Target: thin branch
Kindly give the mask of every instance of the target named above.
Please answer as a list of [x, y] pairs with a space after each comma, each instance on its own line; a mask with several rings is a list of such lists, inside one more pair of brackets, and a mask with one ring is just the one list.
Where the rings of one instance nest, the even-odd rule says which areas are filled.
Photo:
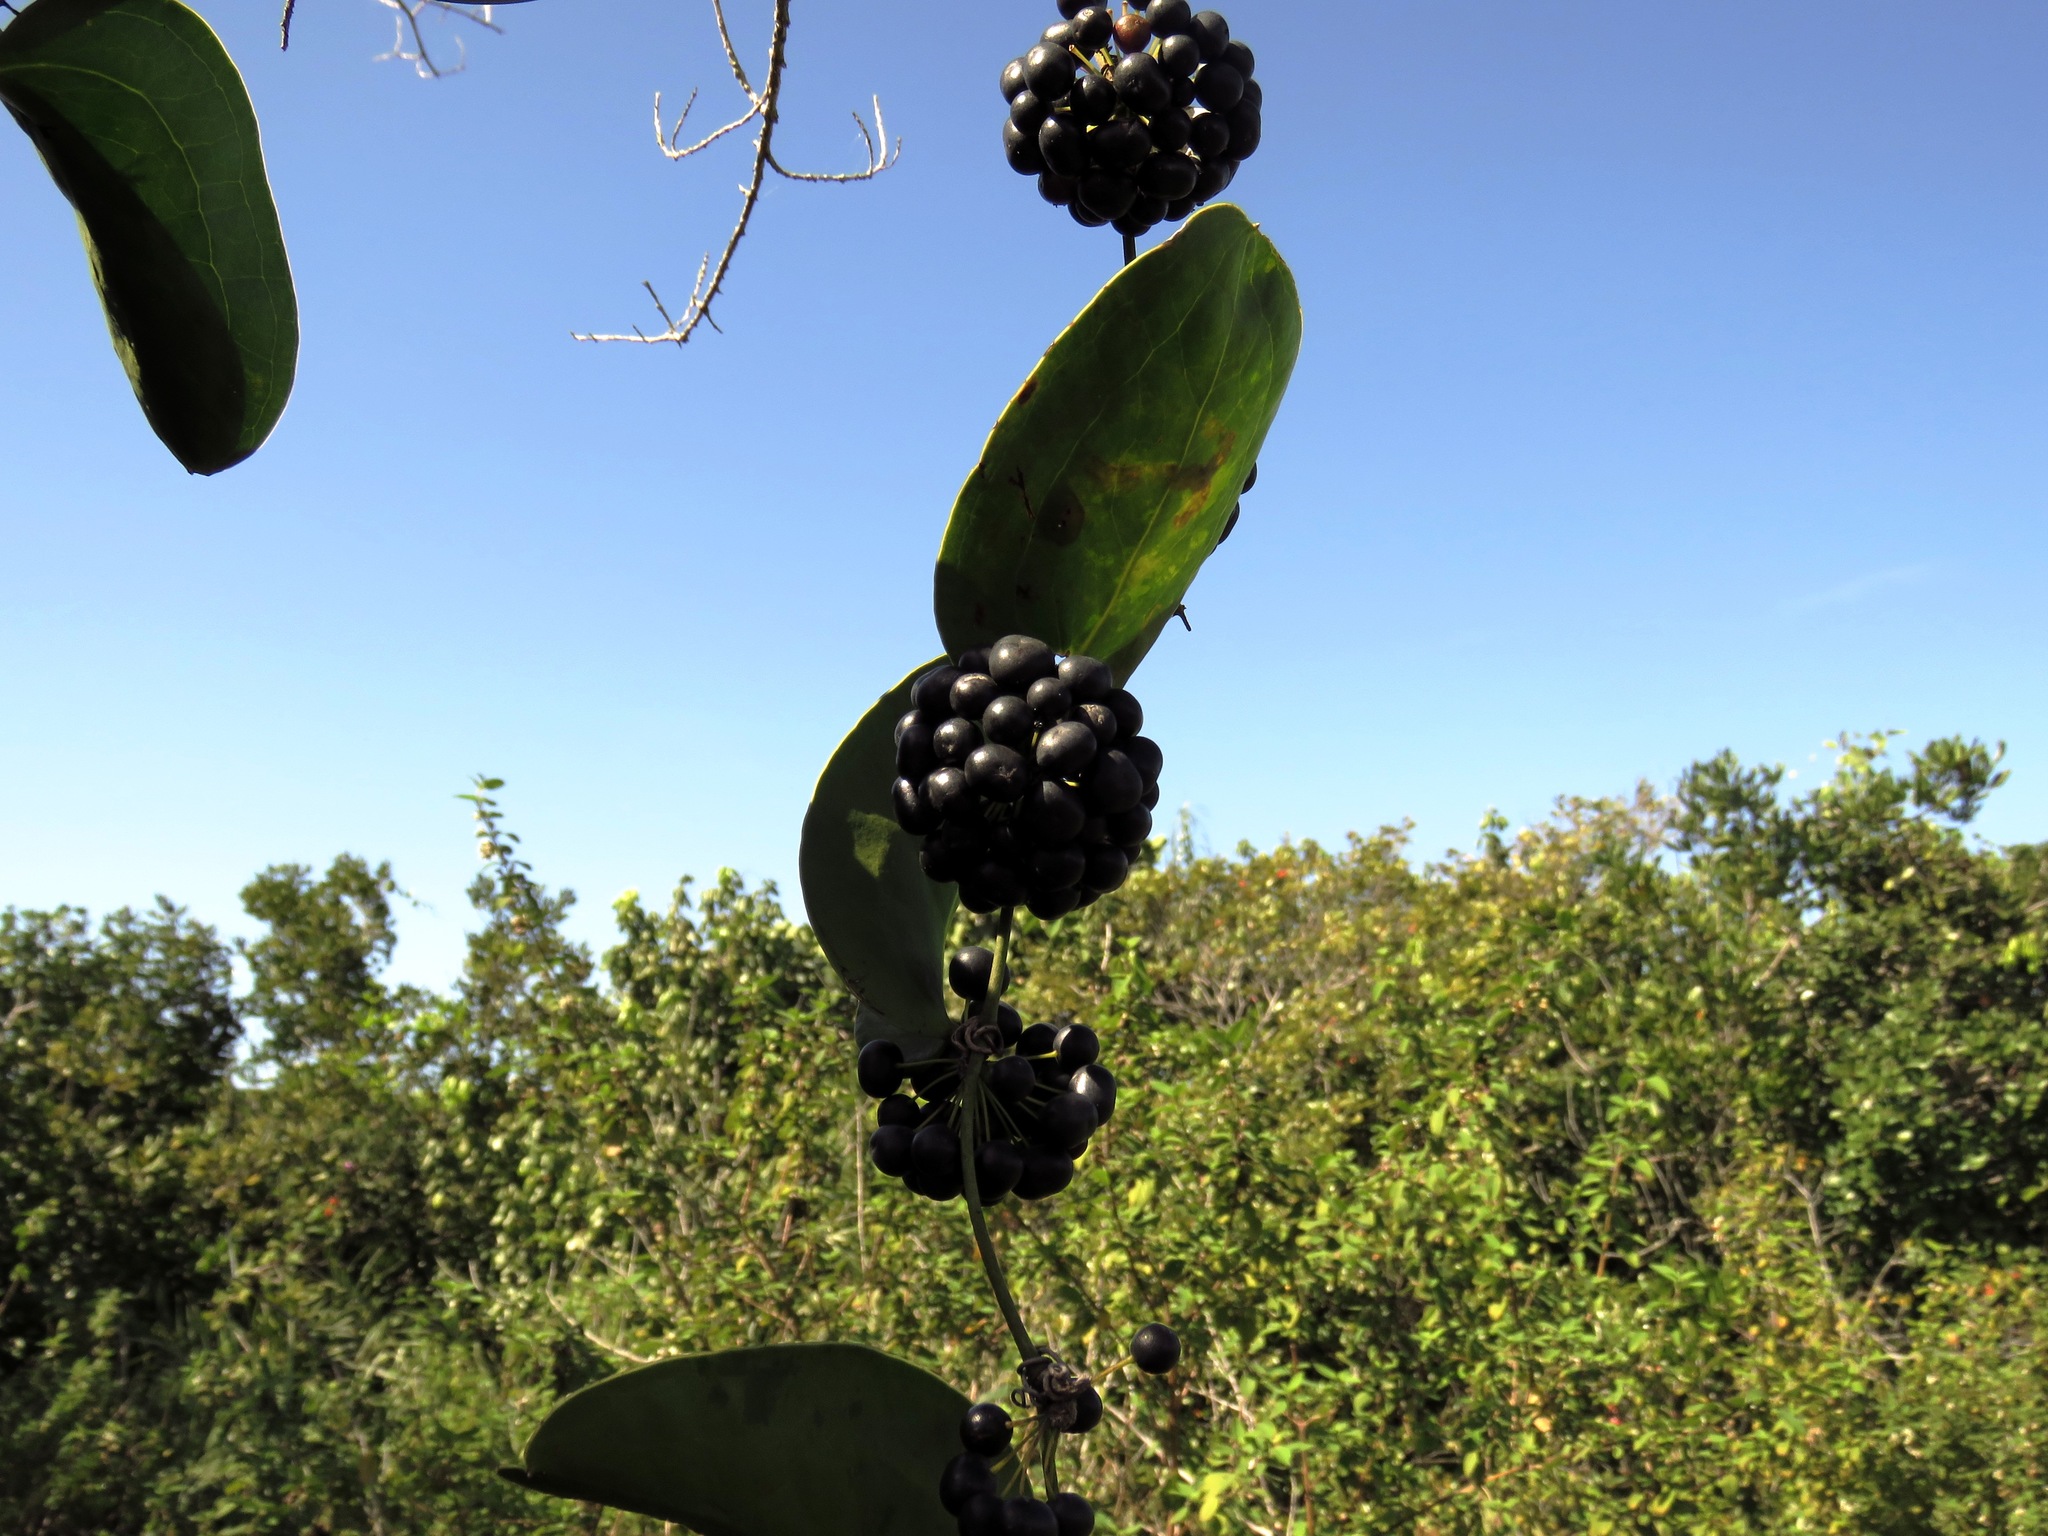
[[[890, 144], [878, 98], [874, 98], [875, 122], [873, 133], [857, 113], [853, 115], [865, 149], [865, 168], [845, 173], [791, 172], [774, 157], [773, 144], [785, 74], [791, 0], [774, 0], [767, 70], [762, 90], [756, 91], [735, 47], [721, 0], [711, 0], [717, 32], [733, 77], [750, 104], [743, 114], [688, 146], [679, 143], [696, 91], [671, 128], [664, 126], [659, 92], [654, 101], [654, 127], [660, 151], [671, 161], [689, 158], [749, 123], [759, 123], [738, 217], [715, 261], [708, 251], [702, 258], [687, 303], [672, 313], [650, 281], [642, 281], [665, 328], [653, 335], [636, 326], [630, 333], [571, 333], [577, 341], [684, 345], [702, 323], [719, 330], [710, 308], [723, 290], [738, 248], [747, 234], [769, 172], [790, 181], [843, 184], [873, 179], [897, 163], [902, 143]], [[382, 0], [387, 4], [403, 4], [403, 0]]]
[[543, 1294], [550, 1307], [585, 1339], [603, 1352], [639, 1365], [654, 1363], [660, 1357], [644, 1356], [628, 1350], [597, 1335], [566, 1310], [555, 1298], [550, 1287], [543, 1287]]
[[[462, 72], [466, 67], [466, 50], [460, 38], [456, 39], [459, 62], [450, 68], [443, 68], [432, 59], [420, 21], [422, 13], [430, 10], [464, 19], [500, 34], [504, 31], [492, 18], [493, 7], [457, 4], [447, 0], [378, 0], [379, 4], [394, 12], [394, 40], [392, 49], [376, 57], [378, 62], [395, 61], [411, 63], [421, 78], [438, 78]], [[409, 32], [412, 46], [405, 46]]]

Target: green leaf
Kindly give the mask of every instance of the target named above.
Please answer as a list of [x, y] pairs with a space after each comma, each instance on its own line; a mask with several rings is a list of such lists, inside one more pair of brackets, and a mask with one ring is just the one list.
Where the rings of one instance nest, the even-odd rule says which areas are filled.
[[1298, 351], [1302, 321], [1293, 278], [1270, 241], [1235, 207], [1226, 203], [1196, 214], [1175, 236], [1122, 270], [1055, 342], [1007, 407], [955, 503], [936, 566], [935, 607], [941, 638], [953, 654], [1011, 633], [1031, 633], [1061, 650], [1097, 655], [1127, 678], [1170, 618], [1216, 543], [1279, 407]]
[[917, 860], [921, 841], [900, 829], [891, 809], [890, 786], [895, 776], [894, 723], [911, 708], [914, 680], [942, 659], [918, 667], [872, 706], [838, 747], [820, 777], [803, 824], [799, 871], [809, 922], [831, 965], [862, 1004], [857, 1029], [860, 1039], [886, 1038], [906, 1043], [943, 1036], [951, 1026], [942, 972], [944, 942], [957, 897], [956, 887], [926, 878]]
[[957, 1427], [969, 1401], [942, 1380], [907, 1362], [859, 1345], [816, 1343], [746, 1348], [665, 1361], [621, 1374], [566, 1398], [545, 1420], [525, 1448], [521, 1469], [504, 1469], [504, 1477], [538, 1492], [599, 1503], [686, 1526], [704, 1536], [953, 1536], [954, 1523], [936, 1497], [940, 1474], [959, 1447]]
[[209, 475], [243, 460], [263, 442], [282, 413], [293, 382], [298, 344], [297, 309], [282, 234], [265, 174], [257, 122], [237, 69], [205, 21], [174, 0], [34, 0], [0, 35], [0, 98], [36, 145], [60, 191], [73, 203], [115, 345], [151, 427], [188, 471]]

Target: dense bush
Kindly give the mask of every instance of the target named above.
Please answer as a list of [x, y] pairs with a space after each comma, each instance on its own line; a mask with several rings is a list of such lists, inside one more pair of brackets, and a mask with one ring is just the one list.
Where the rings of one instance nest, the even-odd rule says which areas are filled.
[[[2041, 849], [1979, 846], [1965, 827], [2002, 775], [1982, 747], [1942, 742], [1896, 767], [1880, 741], [1848, 744], [1833, 782], [1793, 799], [1776, 774], [1720, 758], [1689, 770], [1671, 798], [1565, 803], [1550, 823], [1434, 866], [1413, 865], [1399, 834], [1198, 859], [1182, 844], [1084, 917], [1022, 930], [1025, 1014], [1087, 1020], [1129, 1071], [1103, 1150], [1052, 1214], [1011, 1204], [997, 1218], [1027, 1303], [1069, 1353], [1103, 1363], [1135, 1320], [1162, 1316], [1190, 1341], [1189, 1368], [1116, 1390], [1084, 1476], [1122, 1530], [2047, 1532], [2048, 1272], [2048, 874]], [[228, 950], [181, 914], [8, 913], [0, 923], [0, 1267], [0, 1528], [21, 1533], [635, 1531], [639, 1521], [524, 1494], [492, 1474], [559, 1395], [639, 1358], [745, 1342], [857, 1337], [923, 1360], [969, 1390], [1004, 1386], [1004, 1353], [960, 1215], [866, 1174], [845, 1001], [806, 933], [731, 875], [656, 912], [627, 897], [601, 970], [560, 932], [569, 899], [536, 884], [481, 790], [479, 920], [462, 984], [448, 996], [385, 987], [391, 875], [358, 861], [269, 871], [249, 887], [248, 992], [231, 998]]]

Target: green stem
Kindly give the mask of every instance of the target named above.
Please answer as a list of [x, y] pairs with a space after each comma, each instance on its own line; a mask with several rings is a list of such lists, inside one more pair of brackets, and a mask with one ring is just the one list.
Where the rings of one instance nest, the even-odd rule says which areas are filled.
[[[974, 1112], [963, 1115], [962, 1156], [963, 1189], [978, 1253], [992, 1292], [1019, 1350], [1021, 1360], [1030, 1360], [1038, 1355], [1014, 1298], [992, 1238], [979, 1195], [975, 1169], [976, 1131]], [[981, 1058], [970, 1060], [963, 1099], [970, 1104], [981, 1095]]]

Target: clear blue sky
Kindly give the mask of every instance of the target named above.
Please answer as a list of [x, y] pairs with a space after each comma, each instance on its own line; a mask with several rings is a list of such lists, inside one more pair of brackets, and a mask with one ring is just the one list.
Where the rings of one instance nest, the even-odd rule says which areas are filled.
[[[1113, 266], [1113, 237], [1068, 224], [1000, 163], [996, 73], [1054, 12], [1012, 0], [906, 10], [797, 0], [786, 139], [791, 158], [839, 168], [856, 149], [847, 113], [877, 92], [905, 147], [899, 169], [859, 189], [773, 187], [720, 316], [726, 329], [683, 350], [579, 347], [567, 333], [647, 320], [641, 278], [678, 295], [731, 216], [744, 151], [675, 167], [653, 151], [648, 102], [702, 84], [706, 120], [731, 102], [705, 4], [548, 0], [502, 10], [505, 37], [472, 36], [467, 74], [434, 83], [373, 59], [389, 29], [369, 0], [309, 0], [281, 57], [272, 0], [214, 0], [209, 14], [249, 76], [298, 279], [305, 337], [295, 401], [267, 448], [223, 477], [189, 480], [146, 432], [107, 344], [71, 220], [21, 137], [0, 134], [0, 645], [0, 904], [109, 906], [166, 893], [235, 932], [238, 885], [267, 862], [390, 857], [409, 892], [399, 971], [432, 983], [454, 974], [474, 857], [459, 790], [491, 771], [540, 873], [581, 893], [580, 933], [601, 939], [611, 898], [728, 864], [794, 892], [797, 825], [816, 770], [864, 704], [932, 646], [929, 569], [952, 495], [1010, 390]], [[1308, 317], [1304, 353], [1242, 522], [1137, 680], [1168, 756], [1167, 788], [1216, 848], [1414, 820], [1421, 851], [1470, 846], [1488, 805], [1526, 823], [1561, 793], [1620, 793], [1724, 747], [1817, 774], [1840, 727], [2007, 738], [2015, 777], [1983, 823], [2001, 841], [2048, 837], [2048, 518], [2048, 8], [2027, 2], [1470, 0], [1311, 6], [1239, 0], [1227, 12], [1261, 59], [1267, 139], [1232, 191], [1293, 262]], [[763, 50], [765, 4], [733, 0], [744, 47]]]

